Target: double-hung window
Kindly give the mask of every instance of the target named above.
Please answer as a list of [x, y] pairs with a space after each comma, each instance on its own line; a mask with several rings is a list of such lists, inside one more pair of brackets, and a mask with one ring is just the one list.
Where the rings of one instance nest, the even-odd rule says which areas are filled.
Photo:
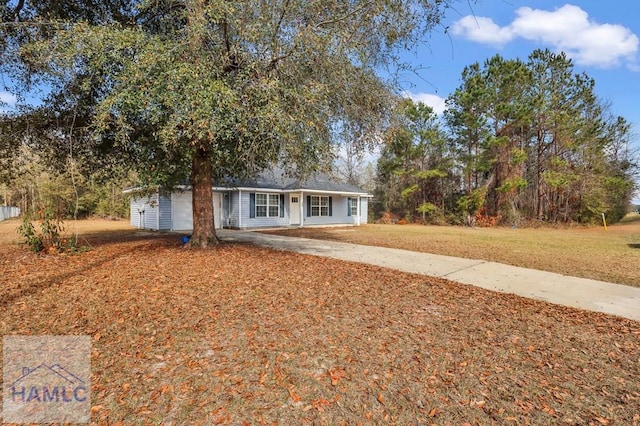
[[279, 194], [255, 193], [255, 217], [280, 217], [280, 198]]
[[329, 196], [311, 196], [311, 216], [329, 216]]
[[356, 198], [350, 198], [348, 199], [349, 207], [349, 215], [352, 216], [357, 216], [358, 214], [358, 199]]

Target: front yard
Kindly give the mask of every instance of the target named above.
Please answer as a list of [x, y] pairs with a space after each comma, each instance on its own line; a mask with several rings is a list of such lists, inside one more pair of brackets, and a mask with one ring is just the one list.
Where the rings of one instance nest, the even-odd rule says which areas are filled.
[[[85, 234], [92, 251], [74, 255], [37, 257], [15, 245], [14, 229], [18, 222], [0, 223], [0, 335], [90, 335], [92, 339], [92, 422], [98, 424], [428, 424], [640, 424], [640, 322], [556, 306], [422, 276], [334, 260], [228, 243], [209, 251], [183, 250], [176, 235], [161, 235], [125, 230], [120, 222], [95, 222], [102, 232]], [[92, 227], [83, 225], [81, 233]]]
[[640, 285], [640, 214], [630, 214], [623, 222], [610, 226], [606, 230], [602, 227], [547, 228], [513, 228], [497, 227], [493, 228], [409, 225], [369, 225], [358, 227], [292, 229], [274, 232], [282, 235], [297, 236], [403, 249], [466, 258], [479, 259], [580, 277], [636, 286]]

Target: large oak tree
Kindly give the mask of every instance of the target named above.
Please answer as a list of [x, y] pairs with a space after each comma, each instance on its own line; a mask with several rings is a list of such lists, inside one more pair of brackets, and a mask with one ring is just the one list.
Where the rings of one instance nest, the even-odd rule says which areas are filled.
[[[214, 0], [151, 0], [106, 2], [99, 8], [91, 9], [91, 1], [43, 1], [39, 7], [22, 0], [4, 3], [4, 21], [18, 32], [9, 35], [3, 49], [12, 59], [14, 78], [40, 77], [75, 108], [82, 105], [92, 136], [86, 141], [106, 156], [114, 154], [137, 164], [145, 183], [169, 186], [188, 176], [193, 189], [194, 243], [205, 248], [215, 241], [211, 179], [246, 177], [276, 163], [284, 164], [288, 171], [303, 176], [330, 161], [333, 150], [348, 128], [353, 141], [366, 141], [378, 134], [394, 101], [389, 81], [380, 75], [393, 75], [401, 51], [424, 41], [453, 0], [398, 0], [336, 1], [276, 0], [267, 2]], [[66, 95], [70, 87], [74, 96]]]

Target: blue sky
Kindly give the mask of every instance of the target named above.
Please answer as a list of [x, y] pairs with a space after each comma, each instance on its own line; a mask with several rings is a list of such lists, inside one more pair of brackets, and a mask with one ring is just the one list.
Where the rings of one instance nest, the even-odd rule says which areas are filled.
[[449, 11], [441, 29], [432, 35], [429, 46], [421, 48], [416, 55], [409, 56], [412, 63], [422, 67], [418, 75], [405, 74], [404, 88], [413, 99], [422, 101], [440, 111], [444, 108], [444, 99], [460, 85], [460, 76], [464, 66], [484, 60], [496, 54], [509, 58], [526, 59], [533, 50], [547, 48], [555, 52], [563, 51], [573, 60], [575, 72], [584, 72], [594, 79], [598, 96], [611, 104], [611, 113], [624, 117], [633, 124], [636, 135], [635, 146], [640, 146], [640, 1], [619, 1], [586, 0], [569, 2], [550, 0], [480, 0], [477, 4], [461, 0], [453, 11]]
[[[403, 88], [412, 99], [421, 101], [433, 107], [436, 112], [444, 110], [444, 101], [461, 83], [460, 76], [464, 67], [475, 62], [481, 63], [496, 54], [509, 58], [526, 59], [533, 50], [547, 48], [555, 52], [564, 52], [573, 60], [575, 72], [584, 72], [595, 80], [595, 90], [600, 99], [610, 104], [610, 113], [624, 117], [632, 124], [631, 147], [640, 150], [640, 0], [585, 0], [569, 2], [553, 0], [480, 0], [477, 4], [461, 0], [453, 11], [449, 11], [441, 29], [433, 34], [428, 47], [423, 47], [414, 55], [408, 56], [409, 60], [421, 69], [417, 75], [406, 74]], [[636, 193], [633, 202], [640, 205], [640, 193]]]
[[[425, 102], [439, 112], [444, 108], [444, 99], [460, 85], [460, 75], [464, 66], [484, 60], [498, 53], [506, 58], [520, 58], [525, 60], [532, 51], [538, 48], [565, 52], [574, 62], [576, 72], [585, 72], [596, 80], [596, 91], [600, 98], [611, 103], [613, 113], [624, 117], [634, 125], [636, 133], [640, 133], [640, 1], [634, 0], [587, 0], [568, 2], [553, 0], [481, 0], [477, 2], [461, 0], [448, 13], [442, 26], [432, 34], [429, 46], [422, 47], [416, 54], [407, 54], [406, 58], [420, 69], [416, 75], [408, 73], [403, 74], [402, 87], [411, 98]], [[13, 106], [17, 99], [11, 94], [0, 91], [0, 111], [3, 103]], [[640, 146], [640, 135], [635, 143]]]

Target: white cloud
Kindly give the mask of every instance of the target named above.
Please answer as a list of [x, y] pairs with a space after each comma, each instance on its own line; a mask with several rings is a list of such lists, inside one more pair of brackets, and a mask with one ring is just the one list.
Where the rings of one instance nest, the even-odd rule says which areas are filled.
[[640, 45], [640, 38], [627, 28], [617, 24], [600, 24], [591, 19], [586, 11], [577, 6], [567, 4], [553, 11], [522, 7], [516, 10], [516, 18], [508, 25], [501, 27], [490, 18], [466, 16], [455, 23], [452, 28], [453, 34], [481, 43], [497, 47], [501, 47], [517, 38], [539, 43], [556, 51], [563, 51], [579, 64], [595, 66], [604, 68], [617, 66], [626, 61], [631, 68], [636, 60]]
[[455, 22], [452, 27], [452, 33], [455, 35], [460, 35], [468, 39], [493, 46], [500, 47], [512, 40], [514, 36], [508, 27], [500, 28], [491, 18], [483, 17], [475, 17], [469, 15]]
[[404, 96], [411, 99], [415, 102], [421, 102], [429, 106], [433, 109], [435, 113], [440, 114], [444, 111], [446, 107], [445, 103], [445, 99], [439, 96], [434, 94], [424, 93], [417, 93], [405, 92]]
[[0, 103], [9, 105], [10, 106], [14, 106], [17, 101], [17, 100], [16, 96], [8, 92], [4, 91], [0, 92]]

